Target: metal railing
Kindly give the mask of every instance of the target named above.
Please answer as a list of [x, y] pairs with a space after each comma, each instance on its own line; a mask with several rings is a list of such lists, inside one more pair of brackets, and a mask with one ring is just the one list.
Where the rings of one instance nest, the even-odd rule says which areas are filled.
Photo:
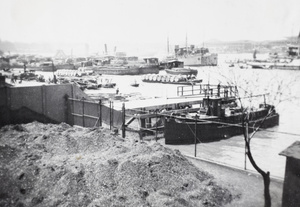
[[225, 97], [223, 98], [230, 97], [236, 97], [238, 92], [236, 86], [224, 85], [218, 85], [202, 84], [198, 84], [200, 85], [184, 86], [178, 86], [177, 89], [177, 96], [192, 96], [199, 95], [205, 97], [209, 96], [210, 97]]

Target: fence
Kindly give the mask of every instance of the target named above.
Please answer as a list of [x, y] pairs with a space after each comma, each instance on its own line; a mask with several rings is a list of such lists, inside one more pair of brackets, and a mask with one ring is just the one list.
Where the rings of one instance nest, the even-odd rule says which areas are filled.
[[69, 98], [68, 101], [69, 110], [72, 118], [72, 120], [70, 120], [70, 123], [81, 126], [86, 127], [93, 127], [102, 126], [102, 122], [110, 126], [110, 129], [116, 127], [118, 128], [123, 126], [124, 122], [123, 118], [124, 116], [124, 112], [120, 111], [114, 109], [114, 104], [110, 101], [108, 106], [103, 104], [101, 100], [98, 103], [84, 99], [85, 98], [79, 99]]

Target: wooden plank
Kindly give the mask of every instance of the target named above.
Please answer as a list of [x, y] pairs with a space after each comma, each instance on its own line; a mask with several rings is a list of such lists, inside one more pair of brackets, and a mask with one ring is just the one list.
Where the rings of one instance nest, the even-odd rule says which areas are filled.
[[84, 117], [82, 116], [94, 119], [98, 119], [100, 117], [97, 117], [89, 115], [84, 114], [84, 115], [81, 114], [71, 113], [73, 116]]
[[96, 101], [91, 101], [79, 99], [69, 98], [69, 100], [73, 101], [82, 102], [83, 101], [87, 103], [98, 104]]
[[135, 117], [131, 117], [125, 124], [125, 126], [127, 126], [131, 123], [137, 118]]

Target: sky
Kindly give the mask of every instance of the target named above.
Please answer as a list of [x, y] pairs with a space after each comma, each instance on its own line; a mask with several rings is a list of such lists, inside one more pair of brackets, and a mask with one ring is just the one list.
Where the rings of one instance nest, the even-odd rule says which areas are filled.
[[110, 47], [124, 44], [133, 46], [143, 44], [167, 44], [168, 37], [170, 45], [185, 44], [186, 38], [190, 44], [198, 44], [210, 40], [230, 41], [241, 40], [269, 40], [282, 39], [288, 36], [297, 36], [300, 31], [300, 0], [295, 0], [0, 0], [0, 15], [1, 21], [0, 40], [16, 41], [29, 43], [34, 42], [61, 43], [82, 43], [102, 45], [106, 42]]

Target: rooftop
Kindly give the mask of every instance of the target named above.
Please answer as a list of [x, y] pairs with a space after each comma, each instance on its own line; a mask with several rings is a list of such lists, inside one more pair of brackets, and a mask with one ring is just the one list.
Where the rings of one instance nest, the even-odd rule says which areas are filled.
[[300, 141], [297, 141], [295, 142], [290, 146], [284, 150], [280, 153], [278, 154], [281, 155], [288, 157], [291, 157], [296, 159], [300, 159]]

